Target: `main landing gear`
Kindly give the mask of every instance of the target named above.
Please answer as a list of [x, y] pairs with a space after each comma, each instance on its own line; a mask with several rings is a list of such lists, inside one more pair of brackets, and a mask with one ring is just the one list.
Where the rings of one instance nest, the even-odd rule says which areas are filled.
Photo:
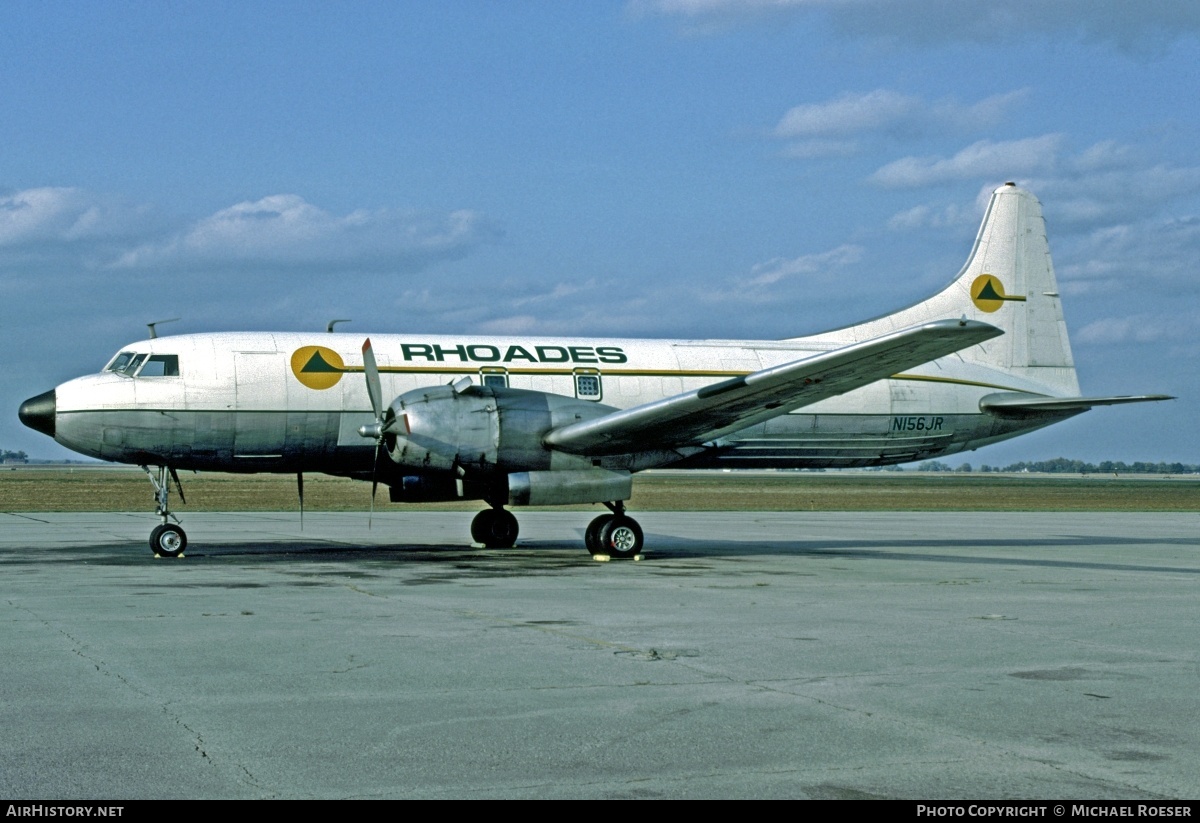
[[[183, 529], [178, 525], [179, 521], [169, 510], [169, 484], [173, 480], [181, 498], [186, 503], [178, 476], [174, 469], [166, 466], [158, 466], [156, 472], [144, 465], [140, 466], [147, 474], [155, 490], [156, 512], [163, 522], [151, 532], [149, 543], [153, 553], [157, 556], [168, 557], [180, 557], [187, 545], [187, 538]], [[174, 519], [175, 523], [169, 523], [167, 519]]]
[[635, 559], [641, 554], [644, 543], [643, 531], [637, 521], [625, 514], [623, 502], [604, 503], [613, 513], [595, 518], [589, 525], [585, 533], [585, 546], [593, 557], [606, 556], [619, 559]]
[[473, 540], [489, 548], [510, 548], [514, 546], [519, 532], [519, 527], [516, 517], [510, 512], [498, 506], [481, 512], [473, 519], [470, 531]]
[[[591, 555], [598, 558], [635, 559], [641, 555], [644, 543], [643, 532], [637, 521], [627, 515], [622, 502], [604, 503], [613, 513], [596, 517], [589, 525], [585, 533], [585, 545]], [[474, 542], [489, 548], [512, 548], [515, 544], [519, 530], [517, 519], [512, 513], [497, 505], [476, 515], [471, 525], [471, 536]]]

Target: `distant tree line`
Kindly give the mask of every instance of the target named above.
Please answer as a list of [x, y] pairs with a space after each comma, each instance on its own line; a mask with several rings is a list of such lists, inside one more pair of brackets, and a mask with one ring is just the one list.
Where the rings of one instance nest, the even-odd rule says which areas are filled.
[[20, 451], [0, 450], [0, 462], [5, 462], [9, 461], [18, 462], [28, 462], [28, 458], [26, 452]]
[[[1200, 465], [1177, 462], [1144, 462], [1104, 461], [1093, 463], [1059, 457], [1051, 460], [1028, 462], [1022, 461], [1002, 467], [985, 464], [979, 466], [978, 471], [986, 473], [995, 472], [1023, 472], [1077, 474], [1187, 474], [1200, 473]], [[915, 470], [930, 472], [970, 472], [975, 470], [969, 462], [955, 467], [936, 460], [919, 463]]]

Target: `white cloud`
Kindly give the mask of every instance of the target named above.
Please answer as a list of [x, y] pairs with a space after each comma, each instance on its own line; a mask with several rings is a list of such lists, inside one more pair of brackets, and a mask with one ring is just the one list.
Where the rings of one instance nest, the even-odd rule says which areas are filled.
[[848, 93], [828, 101], [802, 104], [789, 109], [771, 131], [771, 137], [789, 142], [780, 154], [788, 158], [804, 160], [854, 155], [870, 147], [871, 137], [910, 140], [930, 136], [943, 136], [949, 133], [968, 134], [993, 128], [1006, 113], [1028, 96], [1026, 89], [990, 96], [970, 105], [947, 99], [932, 101], [886, 89], [878, 89], [867, 93]]
[[887, 227], [893, 231], [907, 231], [920, 228], [937, 228], [954, 227], [978, 223], [981, 208], [964, 208], [961, 204], [952, 203], [941, 207], [935, 207], [928, 205], [920, 205], [893, 215], [887, 222]]
[[919, 98], [882, 89], [859, 95], [847, 94], [829, 102], [799, 105], [787, 111], [774, 130], [774, 136], [783, 138], [845, 136], [884, 128], [896, 122], [910, 119], [924, 106]]
[[51, 237], [61, 237], [69, 233], [86, 209], [78, 189], [46, 187], [26, 190], [0, 199], [0, 245], [12, 245], [30, 240]]
[[415, 270], [436, 259], [457, 257], [498, 233], [480, 214], [469, 210], [440, 213], [392, 210], [357, 210], [343, 216], [334, 215], [293, 194], [282, 194], [236, 204], [198, 221], [189, 228], [170, 237], [145, 243], [123, 253], [112, 264], [112, 268], [137, 269], [167, 266], [186, 269], [252, 265], [260, 267], [320, 267], [370, 271]]
[[1183, 315], [1139, 314], [1131, 316], [1102, 318], [1087, 324], [1074, 335], [1074, 339], [1083, 344], [1166, 343], [1193, 343], [1200, 332], [1200, 317]]
[[797, 289], [810, 291], [816, 286], [827, 286], [837, 276], [837, 272], [860, 261], [864, 250], [858, 245], [844, 244], [828, 251], [791, 258], [778, 257], [753, 266], [748, 275], [735, 278], [728, 287], [714, 289], [708, 288], [696, 292], [697, 299], [705, 303], [744, 304], [763, 304], [791, 298]]
[[1053, 200], [1053, 215], [1057, 225], [1088, 229], [1141, 220], [1156, 213], [1167, 204], [1177, 199], [1200, 193], [1200, 166], [1180, 167], [1161, 164], [1147, 167], [1131, 164], [1125, 167], [1099, 172], [1080, 170], [1074, 163], [1067, 163], [1063, 175], [1030, 182], [1047, 202]]
[[518, 307], [548, 303], [556, 303], [578, 294], [593, 291], [597, 288], [596, 280], [589, 280], [583, 283], [558, 283], [549, 291], [541, 290], [533, 294], [513, 298], [512, 305]]
[[991, 126], [998, 122], [1008, 110], [1028, 96], [1028, 91], [1018, 90], [992, 96], [968, 106], [952, 100], [931, 101], [885, 89], [878, 89], [864, 94], [845, 94], [834, 100], [797, 106], [789, 110], [775, 127], [773, 135], [780, 138], [846, 137], [867, 132], [884, 132], [906, 135], [917, 135], [933, 132], [942, 134], [945, 130], [970, 131]]
[[96, 240], [130, 235], [139, 231], [139, 223], [147, 223], [148, 207], [133, 207], [113, 199], [93, 194], [81, 189], [68, 187], [38, 187], [0, 197], [0, 248], [52, 242], [67, 243], [84, 243]]
[[1011, 179], [1018, 176], [1052, 172], [1057, 166], [1064, 138], [1057, 133], [1038, 137], [1009, 141], [981, 140], [963, 149], [952, 157], [905, 157], [879, 168], [869, 180], [885, 187], [898, 188], [929, 186], [961, 179]]
[[1195, 276], [1193, 261], [1200, 255], [1200, 217], [1160, 220], [1143, 219], [1136, 222], [1106, 226], [1074, 240], [1066, 249], [1069, 253], [1058, 267], [1058, 274], [1066, 289], [1079, 293], [1102, 291], [1126, 293], [1126, 300], [1152, 292], [1165, 296], [1175, 304], [1200, 302], [1200, 281]]
[[843, 245], [829, 251], [792, 258], [776, 258], [754, 266], [750, 277], [743, 280], [743, 285], [751, 288], [773, 285], [785, 279], [801, 275], [817, 274], [858, 262], [862, 256], [862, 247], [851, 245]]

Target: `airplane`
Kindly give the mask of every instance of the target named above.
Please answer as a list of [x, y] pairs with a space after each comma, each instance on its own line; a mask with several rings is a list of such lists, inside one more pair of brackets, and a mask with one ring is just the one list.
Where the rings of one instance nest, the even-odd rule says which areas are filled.
[[1164, 395], [1081, 397], [1039, 201], [1011, 181], [994, 190], [968, 261], [948, 287], [920, 303], [876, 319], [806, 337], [778, 340], [602, 339], [424, 335], [273, 332], [216, 333], [155, 337], [125, 346], [96, 374], [79, 377], [22, 403], [19, 420], [83, 455], [142, 466], [154, 486], [160, 523], [150, 535], [151, 550], [158, 556], [180, 556], [188, 539], [168, 504], [172, 482], [182, 497], [178, 470], [295, 473], [303, 507], [303, 474], [312, 471], [362, 480], [387, 486], [391, 502], [479, 500], [487, 504], [469, 527], [474, 542], [494, 549], [514, 546], [520, 526], [506, 506], [602, 504], [609, 510], [586, 526], [584, 545], [596, 559], [641, 557], [643, 529], [626, 511], [634, 473], [648, 469], [778, 469], [868, 467], [927, 459], [985, 446], [1061, 421], [1096, 406], [1171, 399]]

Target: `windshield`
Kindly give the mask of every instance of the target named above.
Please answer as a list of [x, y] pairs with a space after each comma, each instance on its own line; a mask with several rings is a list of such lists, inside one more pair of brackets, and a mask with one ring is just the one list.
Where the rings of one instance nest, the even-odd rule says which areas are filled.
[[110, 360], [109, 364], [105, 367], [104, 371], [122, 372], [134, 356], [134, 352], [122, 351]]
[[148, 354], [135, 354], [122, 369], [118, 373], [128, 376], [134, 375], [138, 369], [145, 360]]
[[178, 377], [180, 373], [179, 356], [175, 354], [151, 354], [128, 351], [122, 351], [112, 358], [104, 370], [128, 377]]

